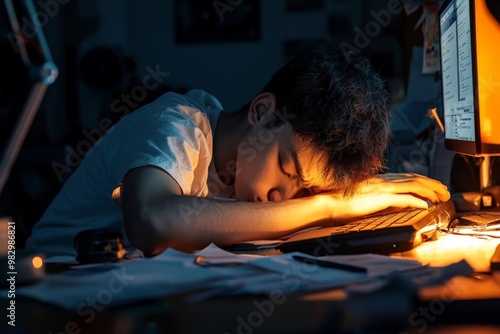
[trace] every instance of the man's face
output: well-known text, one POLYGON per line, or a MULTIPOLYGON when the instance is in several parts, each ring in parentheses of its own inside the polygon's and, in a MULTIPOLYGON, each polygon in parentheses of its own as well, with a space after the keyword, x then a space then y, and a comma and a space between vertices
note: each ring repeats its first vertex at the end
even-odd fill
POLYGON ((317 156, 313 156, 310 148, 303 144, 299 146, 294 139, 291 126, 286 122, 284 123, 275 118, 274 114, 268 113, 261 118, 239 145, 235 175, 235 196, 237 200, 248 201, 280 201, 309 195, 327 189, 328 185, 321 176, 320 170, 323 165, 317 156))

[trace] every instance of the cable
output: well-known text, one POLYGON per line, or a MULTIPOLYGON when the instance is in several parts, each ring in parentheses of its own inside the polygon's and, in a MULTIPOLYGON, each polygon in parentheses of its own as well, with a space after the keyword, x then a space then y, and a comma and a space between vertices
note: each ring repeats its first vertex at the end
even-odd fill
MULTIPOLYGON (((457 227, 459 223, 459 219, 455 219, 449 223, 447 228, 443 229, 441 229, 442 232, 450 234, 470 236, 477 237, 500 238, 500 234, 498 235, 494 235, 486 233, 484 233, 481 231, 474 231, 474 228, 482 228, 484 232, 489 230, 485 228, 478 225, 477 226, 457 227), (464 232, 460 231, 464 229, 464 232)), ((494 229, 500 231, 500 224, 498 224, 498 227, 494 229)))

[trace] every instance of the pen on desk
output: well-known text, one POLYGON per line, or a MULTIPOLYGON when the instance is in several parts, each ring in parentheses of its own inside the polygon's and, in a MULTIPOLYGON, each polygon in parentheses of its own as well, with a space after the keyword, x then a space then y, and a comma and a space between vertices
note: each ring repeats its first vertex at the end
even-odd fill
POLYGON ((245 263, 240 260, 236 259, 232 257, 222 256, 215 256, 207 257, 199 255, 194 258, 194 263, 200 266, 234 266, 243 264, 245 263))
POLYGON ((333 262, 325 260, 321 260, 313 258, 297 255, 293 255, 292 258, 300 262, 309 264, 313 265, 317 265, 321 267, 336 269, 348 271, 352 272, 367 273, 367 269, 362 267, 333 262))

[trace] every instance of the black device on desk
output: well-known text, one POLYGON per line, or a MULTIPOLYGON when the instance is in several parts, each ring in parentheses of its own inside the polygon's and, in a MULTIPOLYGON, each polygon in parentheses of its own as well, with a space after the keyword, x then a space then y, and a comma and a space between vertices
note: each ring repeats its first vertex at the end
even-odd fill
POLYGON ((119 228, 104 228, 102 229, 92 229, 79 232, 74 239, 74 246, 77 253, 77 261, 82 264, 108 262, 116 262, 122 259, 126 252, 124 245, 124 238, 119 228))
POLYGON ((279 250, 285 253, 297 251, 318 256, 343 254, 374 253, 386 254, 411 250, 422 242, 433 238, 440 229, 446 229, 448 224, 455 215, 455 207, 452 201, 448 201, 432 206, 428 209, 406 209, 390 212, 373 214, 344 225, 329 227, 324 227, 298 234, 286 240, 277 246, 279 250))

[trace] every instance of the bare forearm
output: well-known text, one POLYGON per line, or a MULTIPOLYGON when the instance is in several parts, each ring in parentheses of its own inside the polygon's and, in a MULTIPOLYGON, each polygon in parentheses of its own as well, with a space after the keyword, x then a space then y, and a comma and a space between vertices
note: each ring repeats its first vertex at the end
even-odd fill
POLYGON ((246 240, 263 239, 273 239, 306 227, 312 226, 320 220, 328 218, 323 201, 320 197, 313 197, 291 200, 283 202, 224 202, 207 198, 183 196, 166 196, 162 198, 156 198, 149 209, 147 216, 142 219, 140 232, 149 242, 150 253, 158 253, 168 247, 173 247, 180 250, 193 251, 201 248, 212 242, 222 246, 246 240))

